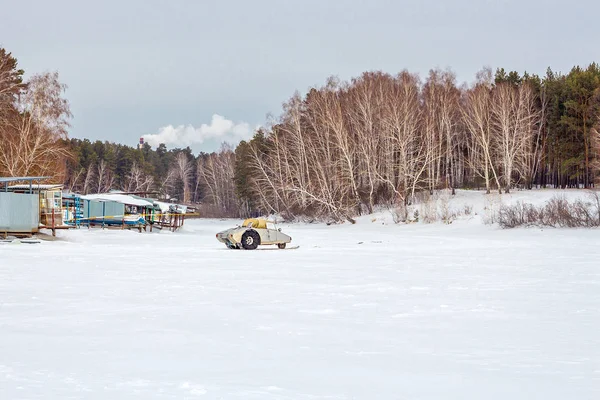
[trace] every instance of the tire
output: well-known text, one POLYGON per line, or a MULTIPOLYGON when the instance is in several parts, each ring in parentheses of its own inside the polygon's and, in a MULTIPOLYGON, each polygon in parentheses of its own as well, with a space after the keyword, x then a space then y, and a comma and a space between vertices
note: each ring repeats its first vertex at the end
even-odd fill
POLYGON ((260 236, 257 232, 252 230, 247 230, 242 236, 242 247, 247 250, 252 250, 256 249, 259 244, 260 240, 260 236))
POLYGON ((277 248, 281 249, 285 249, 286 247, 286 243, 280 243, 276 245, 279 247, 277 248))

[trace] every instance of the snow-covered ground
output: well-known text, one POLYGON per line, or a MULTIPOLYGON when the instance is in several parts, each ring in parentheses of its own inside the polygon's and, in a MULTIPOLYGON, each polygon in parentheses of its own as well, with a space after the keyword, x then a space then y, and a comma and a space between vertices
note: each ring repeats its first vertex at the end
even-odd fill
MULTIPOLYGON (((61 240, 32 244, 0 244, 0 399, 522 399, 599 399, 600 391, 600 230, 521 228, 507 231, 481 222, 486 202, 482 193, 460 191, 452 202, 457 210, 473 204, 473 212, 447 225, 440 223, 395 225, 388 211, 359 218, 356 225, 294 224, 280 226, 300 249, 230 250, 215 240, 215 232, 241 222, 236 220, 187 220, 181 232, 142 233, 100 229, 59 232, 61 240)), ((534 191, 503 195, 503 201, 528 200, 545 201, 556 191, 534 191)))

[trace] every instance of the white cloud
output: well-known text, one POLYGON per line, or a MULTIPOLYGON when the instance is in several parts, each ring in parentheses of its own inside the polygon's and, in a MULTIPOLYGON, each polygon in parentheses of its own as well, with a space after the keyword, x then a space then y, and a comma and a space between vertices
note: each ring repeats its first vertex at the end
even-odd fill
POLYGON ((209 125, 203 124, 197 128, 191 125, 180 125, 176 127, 171 125, 160 128, 157 134, 147 134, 142 136, 150 146, 155 147, 162 143, 168 146, 179 147, 191 146, 195 144, 201 144, 207 140, 215 139, 223 142, 228 142, 235 145, 240 141, 251 138, 254 131, 247 122, 235 123, 218 114, 214 114, 209 125))

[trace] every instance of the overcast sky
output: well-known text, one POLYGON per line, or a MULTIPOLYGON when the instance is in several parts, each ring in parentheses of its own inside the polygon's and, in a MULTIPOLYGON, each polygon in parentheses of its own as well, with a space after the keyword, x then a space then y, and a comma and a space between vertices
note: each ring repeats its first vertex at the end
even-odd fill
POLYGON ((0 1, 0 45, 13 53, 27 74, 57 70, 69 88, 66 94, 74 115, 71 137, 107 140, 133 145, 144 135, 152 142, 167 141, 170 148, 189 145, 196 151, 213 151, 222 140, 234 142, 249 137, 256 126, 265 123, 267 113, 280 116, 282 104, 297 90, 304 94, 311 86, 322 85, 331 74, 346 80, 367 70, 380 70, 395 73, 405 68, 424 77, 430 68, 452 68, 460 81, 472 81, 476 72, 485 65, 543 74, 548 66, 566 73, 574 64, 584 65, 600 60, 599 1, 467 0, 440 1, 422 0, 338 0, 251 0, 171 0, 35 1, 0 1))

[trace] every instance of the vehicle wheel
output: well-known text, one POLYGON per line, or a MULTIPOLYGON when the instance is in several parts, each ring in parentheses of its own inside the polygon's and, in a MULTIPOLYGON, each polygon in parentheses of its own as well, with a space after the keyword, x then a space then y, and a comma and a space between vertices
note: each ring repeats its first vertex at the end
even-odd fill
POLYGON ((277 248, 281 249, 285 249, 286 247, 286 243, 280 243, 276 245, 279 247, 277 248))
POLYGON ((247 250, 251 250, 256 249, 259 243, 260 239, 260 238, 257 232, 252 230, 247 230, 242 236, 242 247, 247 250))

